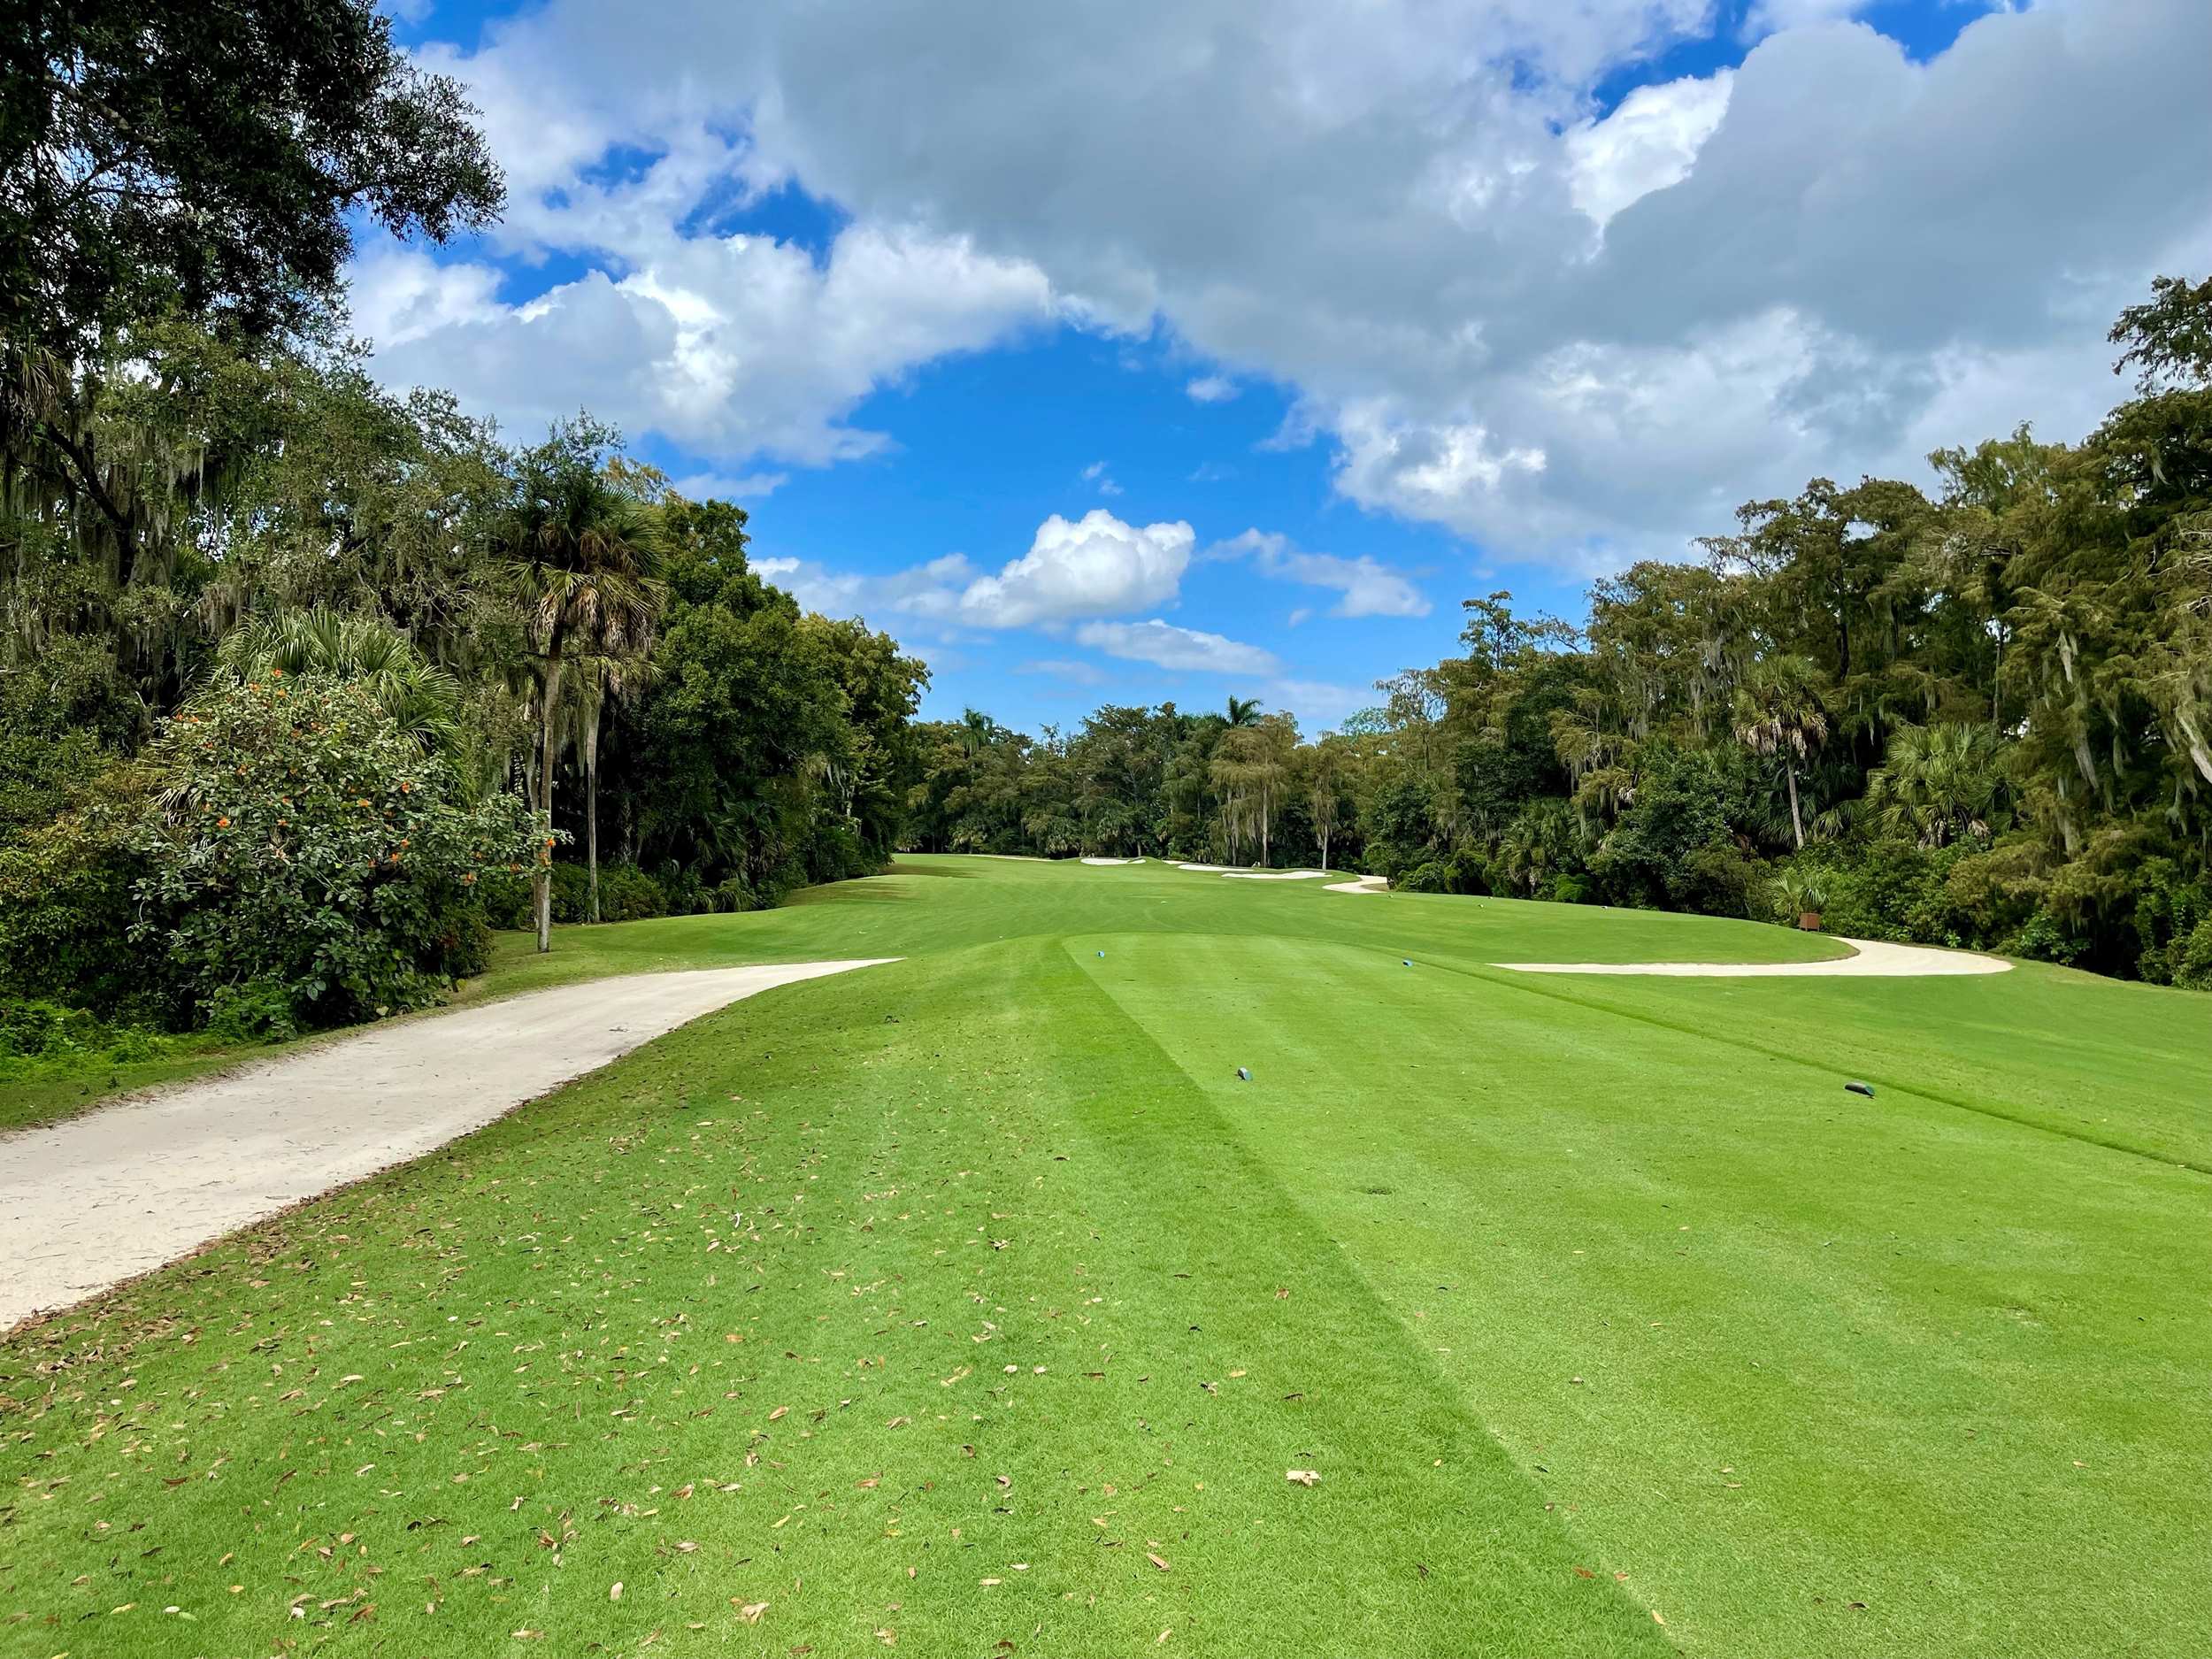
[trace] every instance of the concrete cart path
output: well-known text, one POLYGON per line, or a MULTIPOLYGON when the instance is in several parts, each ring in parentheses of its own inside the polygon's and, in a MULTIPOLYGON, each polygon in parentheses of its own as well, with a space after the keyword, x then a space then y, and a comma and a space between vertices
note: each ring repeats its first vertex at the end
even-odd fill
POLYGON ((204 1244, 295 1203, 426 1153, 674 1028, 733 1002, 785 984, 876 964, 876 958, 627 975, 549 989, 434 1017, 379 1026, 148 1096, 94 1110, 50 1127, 0 1136, 0 1331, 38 1311, 66 1306, 186 1255, 204 1244))

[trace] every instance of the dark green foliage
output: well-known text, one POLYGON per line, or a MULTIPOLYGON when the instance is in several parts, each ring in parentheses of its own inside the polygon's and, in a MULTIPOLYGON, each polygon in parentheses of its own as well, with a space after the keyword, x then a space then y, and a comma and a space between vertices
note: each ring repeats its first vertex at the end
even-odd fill
POLYGON ((1742 803, 1741 784, 1724 755, 1660 743, 1647 750, 1633 803, 1590 856, 1589 869, 1611 903, 1730 916, 1748 915, 1752 872, 1729 833, 1730 807, 1742 803))
POLYGON ((212 1027, 237 1035, 265 1035, 372 1018, 431 1002, 447 985, 483 967, 490 937, 472 890, 484 873, 530 857, 534 838, 519 801, 505 793, 470 802, 450 762, 423 751, 363 680, 273 676, 219 683, 163 726, 147 757, 160 791, 157 809, 136 826, 127 842, 146 869, 132 891, 141 914, 131 930, 212 1027))
POLYGON ((81 1056, 122 1061, 148 1058, 161 1050, 162 1039, 135 1025, 111 1024, 84 1010, 37 1000, 0 997, 0 1062, 14 1059, 42 1060, 81 1056))
POLYGON ((70 783, 63 811, 47 822, 29 826, 0 848, 0 991, 66 1001, 105 1016, 122 1013, 166 1025, 181 1014, 165 979, 147 972, 144 952, 129 937, 137 913, 130 895, 147 867, 134 843, 135 832, 152 807, 151 778, 143 767, 121 765, 90 771, 70 783))
MULTIPOLYGON (((619 922, 662 917, 671 913, 668 895, 657 881, 633 865, 603 864, 599 870, 601 921, 619 922)), ((553 910, 555 920, 567 925, 587 921, 587 871, 580 865, 568 862, 557 862, 553 867, 553 910)), ((526 889, 517 884, 518 910, 503 910, 499 926, 522 926, 526 916, 526 889), (516 918, 511 922, 503 918, 510 913, 516 918)))
POLYGON ((435 238, 493 220, 503 200, 501 180, 455 82, 419 72, 391 42, 389 20, 368 0, 26 0, 0 40, 0 338, 68 357, 109 328, 172 311, 251 334, 296 326, 334 298, 351 240, 347 217, 357 210, 397 235, 420 232, 435 238))

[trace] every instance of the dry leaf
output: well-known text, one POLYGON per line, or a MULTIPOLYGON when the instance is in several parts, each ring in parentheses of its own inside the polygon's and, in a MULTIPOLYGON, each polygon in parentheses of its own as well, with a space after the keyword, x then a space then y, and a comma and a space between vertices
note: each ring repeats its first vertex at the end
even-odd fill
POLYGON ((622 1594, 624 1586, 622 1581, 616 1581, 611 1586, 609 1593, 609 1598, 611 1601, 618 1601, 622 1594))
POLYGON ((1286 1480, 1309 1487, 1317 1485, 1320 1477, 1317 1471, 1310 1470, 1291 1469, 1286 1471, 1286 1480))
POLYGON ((1157 1554, 1148 1551, 1146 1559, 1156 1568, 1164 1572, 1171 1571, 1170 1564, 1157 1554))
POLYGON ((758 1624, 770 1605, 766 1601, 740 1605, 738 1609, 741 1619, 747 1624, 758 1624))

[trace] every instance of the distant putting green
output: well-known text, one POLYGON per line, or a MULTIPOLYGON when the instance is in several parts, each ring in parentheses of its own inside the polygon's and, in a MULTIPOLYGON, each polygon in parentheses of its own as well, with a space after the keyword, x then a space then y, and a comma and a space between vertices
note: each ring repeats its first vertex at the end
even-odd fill
POLYGON ((1520 975, 1495 962, 1806 961, 1840 951, 1832 940, 1702 918, 1241 881, 1172 870, 931 857, 769 913, 565 930, 542 960, 516 943, 490 979, 499 990, 649 968, 870 956, 903 961, 772 992, 708 1018, 412 1166, 330 1196, 0 1346, 0 1655, 2199 1655, 2211 1619, 2212 1001, 2028 964, 1991 978, 1710 979, 1520 975))

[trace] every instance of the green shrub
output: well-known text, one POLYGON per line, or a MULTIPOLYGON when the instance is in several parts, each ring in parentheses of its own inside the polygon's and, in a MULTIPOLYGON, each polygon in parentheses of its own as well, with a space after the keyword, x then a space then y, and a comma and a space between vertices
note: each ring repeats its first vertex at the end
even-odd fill
POLYGON ((131 891, 147 868, 132 842, 152 803, 147 775, 142 769, 117 764, 96 774, 78 792, 77 806, 0 849, 0 991, 26 996, 55 998, 110 1017, 121 1013, 158 1024, 176 1024, 188 1015, 188 998, 180 1003, 157 966, 150 973, 144 952, 127 937, 134 915, 131 891))
POLYGON ((2195 926, 2182 945, 2174 970, 2172 983, 2185 989, 2212 991, 2212 917, 2208 917, 2195 926))
POLYGON ((1655 741, 1646 752, 1634 803, 1602 841, 1589 860, 1589 871, 1614 903, 1734 916, 1748 915, 1752 872, 1729 837, 1724 803, 1732 775, 1709 752, 1686 750, 1655 741))
MULTIPOLYGON (((658 882, 631 864, 602 864, 599 871, 600 919, 605 923, 658 918, 669 913, 667 895, 658 882)), ((588 919, 589 871, 583 865, 565 862, 553 865, 552 915, 556 923, 582 923, 588 919)), ((525 918, 513 926, 527 926, 527 877, 521 879, 525 918)))
POLYGON ((449 761, 421 751, 358 681, 272 677, 216 685, 159 729, 149 757, 164 793, 133 844, 148 868, 134 891, 146 912, 133 935, 160 947, 165 962, 204 1016, 243 1036, 345 1023, 432 1002, 449 981, 483 968, 490 939, 476 888, 485 872, 527 860, 538 842, 526 810, 509 794, 470 803, 449 761))
POLYGON ((534 927, 531 884, 527 871, 518 864, 511 870, 503 866, 487 870, 480 879, 476 889, 485 922, 492 928, 501 930, 526 930, 534 927))
POLYGON ((96 1056, 115 1060, 143 1059, 161 1051, 167 1041, 136 1026, 111 1025, 86 1009, 61 1005, 40 999, 0 998, 0 1060, 61 1060, 74 1056, 96 1056))
POLYGON ((2001 949, 2008 955, 2071 965, 2080 960, 2089 949, 2089 942, 2046 909, 2038 908, 2019 930, 2001 943, 2001 949))

